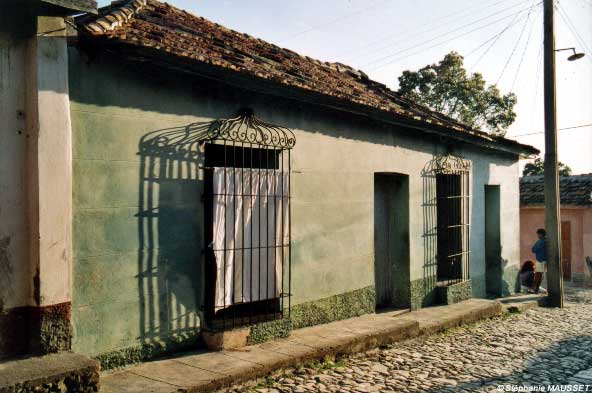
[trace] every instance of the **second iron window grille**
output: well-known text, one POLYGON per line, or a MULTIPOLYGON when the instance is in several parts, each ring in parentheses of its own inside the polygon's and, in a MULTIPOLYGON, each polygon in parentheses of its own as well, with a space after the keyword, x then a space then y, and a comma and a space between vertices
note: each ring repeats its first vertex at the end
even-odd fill
POLYGON ((470 176, 470 161, 455 155, 436 156, 429 165, 435 184, 436 235, 437 239, 436 250, 436 279, 438 285, 449 285, 468 280, 470 276, 469 272, 470 260, 470 176))

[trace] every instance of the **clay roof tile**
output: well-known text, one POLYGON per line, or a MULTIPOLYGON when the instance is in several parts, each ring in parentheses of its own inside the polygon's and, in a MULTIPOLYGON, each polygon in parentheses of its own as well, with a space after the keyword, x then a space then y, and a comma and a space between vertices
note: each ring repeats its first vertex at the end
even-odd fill
POLYGON ((370 80, 367 74, 350 66, 340 63, 323 62, 233 30, 156 0, 124 0, 100 9, 97 16, 85 15, 75 19, 92 40, 99 41, 104 37, 110 45, 133 44, 139 51, 143 48, 156 48, 172 56, 191 58, 193 62, 205 63, 249 74, 263 81, 268 80, 280 81, 284 85, 335 97, 350 103, 373 108, 425 124, 436 124, 490 141, 498 141, 530 154, 539 152, 532 147, 501 138, 495 138, 407 100, 381 83, 370 80))

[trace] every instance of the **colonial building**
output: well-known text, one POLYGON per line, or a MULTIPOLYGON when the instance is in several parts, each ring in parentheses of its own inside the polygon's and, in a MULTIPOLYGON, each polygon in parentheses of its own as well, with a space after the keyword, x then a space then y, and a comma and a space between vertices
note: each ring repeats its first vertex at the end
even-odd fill
MULTIPOLYGON (((2 194, 0 198, 0 269, 5 272, 0 293, 3 337, 15 336, 10 319, 21 318, 31 306, 48 305, 64 312, 53 314, 50 330, 45 330, 46 351, 68 349, 100 359, 104 368, 150 358, 165 351, 199 345, 202 332, 248 328, 250 343, 288 334, 290 329, 371 313, 380 307, 414 308, 515 291, 520 260, 519 225, 519 159, 538 153, 535 148, 476 130, 413 103, 359 71, 342 64, 322 62, 229 29, 156 0, 120 1, 66 25, 61 17, 52 21, 69 30, 67 40, 41 23, 37 28, 37 52, 23 54, 24 69, 1 62, 3 83, 15 79, 17 84, 0 92, 12 101, 1 115, 11 121, 2 125, 2 194), (27 67, 34 67, 37 84, 28 85, 27 67), (25 91, 35 99, 14 99, 17 91, 25 91)), ((28 350, 26 344, 1 347, 2 354, 28 350)), ((11 42, 2 53, 20 53, 11 42)))
MULTIPOLYGON (((560 213, 561 217, 562 261, 563 279, 577 285, 592 285, 591 275, 592 271, 592 174, 560 177, 560 213)), ((521 246, 520 255, 522 261, 533 260, 531 248, 537 238, 536 229, 545 227, 544 188, 544 176, 529 176, 520 178, 520 235, 521 246)))

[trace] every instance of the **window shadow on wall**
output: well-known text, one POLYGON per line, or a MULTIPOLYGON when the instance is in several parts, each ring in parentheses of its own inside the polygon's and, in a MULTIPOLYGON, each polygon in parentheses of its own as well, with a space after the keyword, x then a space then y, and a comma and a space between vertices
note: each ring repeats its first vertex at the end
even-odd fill
POLYGON ((203 221, 203 175, 200 169, 204 158, 200 151, 199 139, 204 137, 212 123, 208 122, 153 131, 143 136, 139 143, 139 152, 141 159, 138 189, 139 200, 138 225, 139 252, 138 256, 139 326, 142 343, 170 341, 179 343, 196 336, 200 326, 203 291, 203 221))

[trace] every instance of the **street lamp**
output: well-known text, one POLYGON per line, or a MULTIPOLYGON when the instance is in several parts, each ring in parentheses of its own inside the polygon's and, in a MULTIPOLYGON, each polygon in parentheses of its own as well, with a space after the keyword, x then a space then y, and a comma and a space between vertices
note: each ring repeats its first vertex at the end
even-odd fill
POLYGON ((581 52, 579 53, 578 53, 574 50, 576 49, 572 47, 570 48, 555 49, 556 52, 568 50, 572 50, 573 52, 573 54, 568 57, 567 60, 570 61, 574 61, 583 58, 585 55, 586 54, 581 52))

